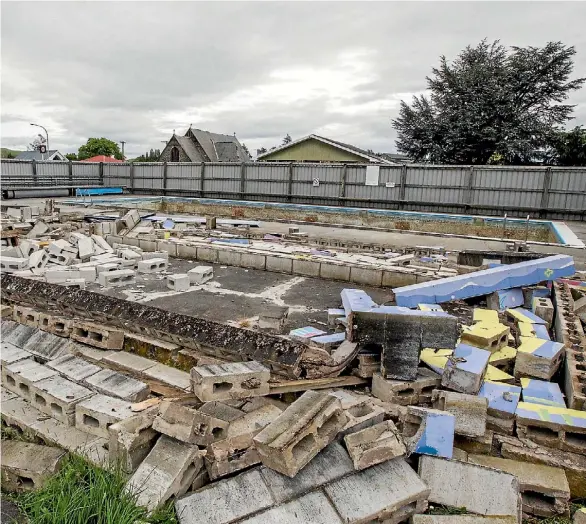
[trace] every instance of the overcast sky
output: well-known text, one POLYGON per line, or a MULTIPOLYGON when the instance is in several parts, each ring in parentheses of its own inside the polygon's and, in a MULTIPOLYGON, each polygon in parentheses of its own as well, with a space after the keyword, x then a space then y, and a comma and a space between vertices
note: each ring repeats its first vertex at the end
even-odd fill
MULTIPOLYGON (((465 45, 478 43, 482 38, 499 39, 504 45, 542 46, 549 40, 560 40, 577 48, 575 76, 586 75, 586 3, 572 2, 452 2, 98 2, 1 2, 1 100, 2 146, 21 150, 37 136, 29 122, 37 122, 48 128, 51 148, 73 153, 91 136, 126 141, 126 157, 134 157, 151 148, 161 148, 174 130, 183 135, 190 123, 201 129, 238 136, 254 154, 257 147, 278 145, 287 132, 295 139, 314 133, 380 152, 395 151, 395 133, 391 125, 401 99, 409 100, 426 89, 425 79, 441 53, 453 59, 465 45)), ((586 91, 585 87, 570 100, 578 105, 571 125, 586 124, 586 91)))

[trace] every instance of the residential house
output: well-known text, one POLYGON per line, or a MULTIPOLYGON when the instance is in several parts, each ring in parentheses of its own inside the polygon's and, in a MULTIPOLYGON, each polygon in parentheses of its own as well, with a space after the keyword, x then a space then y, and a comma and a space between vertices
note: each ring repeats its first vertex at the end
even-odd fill
POLYGON ((93 157, 91 157, 80 161, 85 162, 98 162, 117 163, 122 163, 123 161, 115 158, 113 157, 102 155, 98 155, 93 157))
POLYGON ((66 157, 61 153, 57 150, 50 150, 42 154, 39 150, 34 150, 32 151, 24 151, 18 154, 15 158, 17 160, 22 160, 51 161, 67 161, 66 157))
POLYGON ((250 161, 250 157, 235 136, 219 134, 201 130, 190 127, 184 136, 173 135, 161 153, 159 161, 164 162, 243 162, 250 161))

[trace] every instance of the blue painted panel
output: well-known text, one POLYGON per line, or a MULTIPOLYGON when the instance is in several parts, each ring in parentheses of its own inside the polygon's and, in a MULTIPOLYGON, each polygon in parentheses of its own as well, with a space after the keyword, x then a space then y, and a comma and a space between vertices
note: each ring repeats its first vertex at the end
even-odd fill
POLYGON ((76 196, 94 196, 112 194, 123 194, 123 188, 119 187, 98 187, 94 188, 76 188, 76 196))
POLYGON ((451 368, 455 367, 458 369, 479 375, 483 374, 488 364, 491 354, 490 352, 476 347, 461 343, 456 346, 452 357, 448 361, 447 366, 451 368))
POLYGON ((310 341, 323 344, 342 342, 344 341, 346 336, 345 332, 337 333, 312 337, 310 341))
POLYGON ((493 410, 500 411, 505 413, 514 414, 520 399, 521 393, 521 389, 520 387, 507 384, 488 381, 485 380, 477 396, 483 397, 488 399, 488 407, 493 410))
POLYGON ((295 337, 305 339, 309 339, 317 336, 326 334, 326 332, 322 330, 315 328, 311 326, 299 328, 290 331, 288 336, 295 337))
POLYGON ((558 384, 541 380, 525 378, 521 378, 522 392, 522 397, 524 402, 528 402, 536 404, 542 404, 548 406, 557 406, 565 408, 566 406, 563 395, 558 384))
POLYGON ((346 316, 353 312, 360 311, 367 311, 378 306, 365 291, 358 289, 343 289, 341 293, 342 301, 346 316))
POLYGON ((498 296, 499 304, 499 310, 504 310, 512 307, 516 307, 524 303, 524 299, 523 292, 521 288, 514 288, 510 289, 500 290, 496 292, 498 296))
POLYGON ((420 439, 413 450, 416 453, 446 458, 448 459, 452 458, 455 426, 455 418, 452 414, 433 411, 429 410, 426 415, 425 429, 420 439))

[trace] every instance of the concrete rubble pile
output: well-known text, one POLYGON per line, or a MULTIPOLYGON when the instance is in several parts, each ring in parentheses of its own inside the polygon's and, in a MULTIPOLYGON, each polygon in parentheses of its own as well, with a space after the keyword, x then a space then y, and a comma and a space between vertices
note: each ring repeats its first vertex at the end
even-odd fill
MULTIPOLYGON (((167 270, 169 258, 136 247, 73 231, 65 238, 19 244, 23 267, 3 269, 2 284, 2 423, 43 441, 51 448, 15 442, 2 451, 2 480, 15 489, 36 489, 59 466, 64 450, 77 453, 98 464, 121 463, 130 477, 125 489, 137 496, 137 503, 151 511, 173 499, 181 524, 280 523, 519 523, 526 517, 570 517, 570 499, 586 497, 586 336, 581 318, 586 290, 583 280, 569 280, 575 273, 572 257, 556 255, 393 288, 393 300, 380 305, 361 289, 346 287, 328 312, 328 326, 287 329, 287 308, 276 307, 260 313, 256 329, 229 328, 190 317, 188 329, 181 316, 87 291, 71 281, 85 280, 91 267, 102 286, 116 285, 101 275, 167 270), (445 508, 446 515, 430 515, 430 508, 445 508), (54 275, 72 272, 69 279, 54 275)), ((213 277, 207 269, 169 277, 168 288, 179 292, 213 277)), ((139 213, 132 211, 110 225, 115 234, 127 237, 143 226, 139 213)))

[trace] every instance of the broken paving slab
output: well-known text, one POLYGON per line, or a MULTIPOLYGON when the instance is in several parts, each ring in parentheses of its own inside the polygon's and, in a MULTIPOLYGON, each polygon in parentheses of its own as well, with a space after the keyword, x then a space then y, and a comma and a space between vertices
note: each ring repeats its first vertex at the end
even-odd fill
POLYGON ((487 368, 491 352, 465 344, 460 343, 448 359, 445 369, 442 375, 442 385, 447 388, 458 392, 472 394, 477 394, 482 384, 487 368))
POLYGON ((468 454, 468 463, 485 466, 509 473, 518 479, 519 487, 521 493, 524 513, 540 517, 569 516, 570 491, 566 475, 563 469, 542 465, 483 455, 468 454))
POLYGON ((348 420, 339 399, 326 393, 309 390, 293 403, 275 420, 254 437, 254 442, 263 464, 292 478, 325 447, 334 439, 339 431, 344 427, 348 420))
POLYGON ((299 328, 294 329, 289 332, 289 336, 293 339, 303 343, 308 343, 312 338, 323 335, 327 335, 327 332, 310 326, 299 328))
POLYGON ((406 454, 406 449, 401 436, 395 425, 390 419, 375 425, 345 436, 344 439, 347 449, 356 470, 361 470, 374 465, 406 454))
POLYGON ((470 512, 488 516, 512 516, 521 522, 521 500, 518 479, 513 475, 482 466, 451 460, 427 456, 421 456, 419 464, 419 474, 430 490, 429 501, 433 503, 458 508, 464 508, 470 512))
POLYGON ((2 489, 8 491, 27 491, 42 488, 48 479, 58 471, 66 454, 62 449, 14 440, 2 440, 1 452, 2 489))
POLYGON ((405 445, 409 454, 415 453, 448 458, 452 457, 454 444, 455 418, 452 414, 443 411, 415 406, 408 406, 406 414, 403 421, 403 430, 402 434, 405 445))
POLYGON ((169 498, 182 495, 190 489, 195 476, 203 467, 202 453, 197 446, 187 444, 162 435, 157 441, 151 451, 139 466, 127 483, 125 489, 128 493, 137 494, 136 505, 146 507, 150 512, 164 504, 169 498))
POLYGON ((555 406, 565 408, 566 406, 563 395, 558 384, 552 382, 548 382, 536 379, 525 378, 521 378, 522 396, 523 401, 536 404, 542 404, 548 406, 555 406))
POLYGON ((489 294, 502 289, 516 288, 533 285, 546 281, 552 281, 565 276, 572 276, 575 272, 573 257, 565 255, 557 255, 518 263, 500 266, 493 268, 456 276, 393 289, 397 306, 416 307, 420 303, 441 303, 453 300, 470 298, 489 294))
POLYGON ((487 416, 488 400, 482 397, 454 392, 435 390, 432 398, 434 408, 442 411, 446 411, 455 416, 455 434, 471 437, 479 437, 484 435, 486 431, 486 422, 487 416))
POLYGON ((113 370, 107 369, 103 369, 100 371, 91 375, 84 380, 84 383, 91 388, 106 395, 110 395, 131 402, 139 402, 145 400, 150 395, 150 387, 146 384, 140 381, 113 370))

